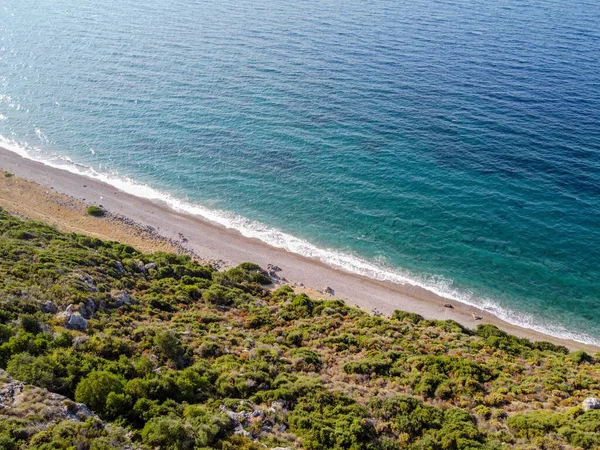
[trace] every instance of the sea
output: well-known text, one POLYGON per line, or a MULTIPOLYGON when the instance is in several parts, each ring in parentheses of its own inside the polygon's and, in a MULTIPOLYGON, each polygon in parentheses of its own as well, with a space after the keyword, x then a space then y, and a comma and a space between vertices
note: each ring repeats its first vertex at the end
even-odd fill
POLYGON ((327 264, 382 280, 419 285, 451 299, 479 307, 517 325, 591 344, 600 345, 600 2, 588 0, 219 0, 0 0, 0 145, 49 164, 105 180, 130 193, 168 201, 173 208, 204 216, 266 243, 320 259, 327 264))

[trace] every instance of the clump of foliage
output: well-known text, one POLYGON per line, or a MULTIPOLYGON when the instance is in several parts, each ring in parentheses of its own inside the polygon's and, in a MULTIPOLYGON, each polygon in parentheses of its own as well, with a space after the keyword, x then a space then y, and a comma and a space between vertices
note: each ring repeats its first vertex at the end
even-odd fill
POLYGON ((73 413, 56 416, 50 409, 31 414, 12 408, 0 409, 0 449, 112 448, 167 449, 250 449, 282 447, 312 449, 416 449, 450 450, 467 449, 600 448, 600 411, 583 411, 579 406, 584 398, 600 395, 600 360, 595 356, 547 343, 536 343, 512 336, 489 324, 470 331, 453 321, 432 321, 411 313, 398 311, 390 318, 372 316, 337 300, 316 300, 285 285, 271 290, 268 278, 258 265, 248 263, 220 272, 187 256, 162 253, 144 254, 127 245, 59 231, 39 222, 21 221, 0 210, 0 367, 15 379, 87 405, 97 416, 80 417, 73 413), (86 329, 69 329, 65 317, 67 311, 85 318, 86 329))
POLYGON ((96 217, 101 217, 105 215, 105 211, 101 208, 97 206, 93 205, 92 205, 87 208, 86 213, 89 215, 96 217))

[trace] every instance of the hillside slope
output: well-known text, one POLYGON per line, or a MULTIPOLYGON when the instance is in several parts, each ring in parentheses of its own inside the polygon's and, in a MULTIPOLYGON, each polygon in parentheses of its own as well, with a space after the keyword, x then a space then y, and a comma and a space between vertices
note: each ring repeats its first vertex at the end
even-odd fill
MULTIPOLYGON (((224 272, 193 262, 189 257, 165 253, 141 254, 130 246, 58 231, 42 223, 22 221, 0 210, 0 365, 13 379, 48 391, 84 404, 99 417, 68 413, 75 403, 49 402, 46 412, 32 409, 15 416, 0 408, 0 447, 8 449, 69 449, 148 448, 175 449, 259 449, 280 447, 314 449, 600 449, 600 411, 581 407, 585 399, 600 396, 600 357, 513 337, 488 324, 471 331, 452 321, 427 321, 414 314, 397 311, 392 318, 376 317, 336 300, 315 300, 286 286, 270 289, 270 281, 256 264, 247 263, 224 272)), ((4 384, 17 383, 5 377, 4 384)))

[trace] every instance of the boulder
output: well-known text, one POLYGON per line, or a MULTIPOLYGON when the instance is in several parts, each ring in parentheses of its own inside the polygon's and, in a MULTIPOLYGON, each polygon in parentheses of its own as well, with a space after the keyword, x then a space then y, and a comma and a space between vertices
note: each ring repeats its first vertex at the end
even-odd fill
POLYGON ((155 270, 157 269, 157 265, 154 263, 149 263, 144 265, 144 268, 147 272, 147 270, 151 270, 151 269, 155 270))
POLYGON ((74 313, 70 314, 64 315, 65 319, 65 327, 72 330, 85 331, 87 328, 87 320, 78 313, 74 313))
POLYGON ((130 305, 133 303, 131 298, 128 292, 126 291, 118 291, 111 294, 115 301, 115 306, 117 307, 121 307, 125 305, 130 305))
POLYGON ((582 408, 584 411, 588 411, 596 409, 600 409, 600 402, 597 398, 591 397, 587 397, 582 403, 582 408))
POLYGON ((115 264, 117 269, 121 274, 125 274, 126 272, 126 271, 123 265, 120 261, 117 261, 115 264))
POLYGON ((323 288, 323 293, 326 294, 333 296, 334 295, 334 291, 331 287, 327 286, 323 288))
POLYGON ((97 306, 93 299, 87 299, 84 303, 80 304, 78 310, 79 314, 84 318, 88 320, 92 318, 97 310, 97 306))

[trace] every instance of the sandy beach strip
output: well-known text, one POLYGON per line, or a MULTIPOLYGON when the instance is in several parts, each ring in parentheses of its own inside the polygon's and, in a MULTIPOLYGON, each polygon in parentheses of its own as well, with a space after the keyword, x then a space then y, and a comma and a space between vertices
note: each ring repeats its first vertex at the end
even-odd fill
POLYGON ((100 181, 24 158, 13 152, 0 148, 0 168, 16 176, 0 179, 0 206, 14 214, 50 223, 65 231, 72 231, 126 243, 146 252, 159 250, 192 253, 207 261, 216 262, 223 266, 233 266, 250 260, 264 267, 270 264, 280 267, 279 276, 298 289, 315 293, 327 286, 333 290, 335 298, 343 299, 350 305, 387 315, 398 309, 417 313, 428 319, 446 320, 451 319, 471 328, 483 323, 493 324, 512 334, 537 341, 541 340, 594 353, 600 350, 598 347, 555 337, 510 324, 485 311, 441 297, 420 287, 379 281, 333 268, 313 259, 270 246, 259 240, 245 237, 239 232, 191 215, 175 211, 163 202, 149 200, 128 194, 100 181), (93 218, 85 214, 86 205, 102 205, 111 215, 106 218, 93 218), (447 308, 444 304, 451 304, 454 308, 447 308))

